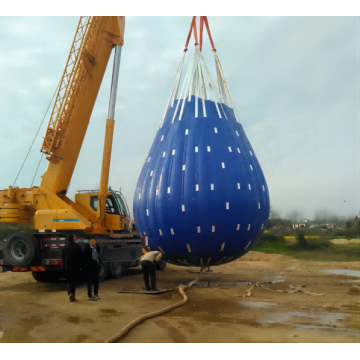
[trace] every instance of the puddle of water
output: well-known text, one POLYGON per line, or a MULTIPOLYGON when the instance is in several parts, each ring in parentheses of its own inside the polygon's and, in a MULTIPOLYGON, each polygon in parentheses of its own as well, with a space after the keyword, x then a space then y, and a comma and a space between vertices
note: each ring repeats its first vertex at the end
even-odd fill
POLYGON ((273 284, 277 283, 281 283, 285 281, 285 276, 281 275, 276 275, 278 276, 272 276, 269 281, 270 282, 274 283, 273 284))
POLYGON ((35 342, 35 338, 29 334, 35 327, 44 323, 45 321, 40 318, 32 318, 21 319, 17 326, 13 328, 5 329, 1 329, 0 343, 24 343, 35 342))
POLYGON ((360 270, 356 270, 340 269, 330 269, 324 271, 329 274, 344 275, 348 276, 359 277, 360 279, 360 270))
POLYGON ((241 305, 252 308, 261 308, 268 307, 276 305, 277 304, 264 302, 256 301, 240 301, 241 305))
POLYGON ((314 324, 301 324, 302 320, 300 319, 294 321, 300 323, 295 325, 296 329, 300 329, 306 330, 314 327, 327 327, 335 325, 338 327, 343 327, 343 324, 339 323, 338 320, 342 320, 346 318, 349 314, 339 313, 319 313, 314 315, 303 312, 290 312, 286 313, 275 313, 266 315, 261 321, 263 325, 270 323, 287 323, 291 317, 302 317, 304 321, 308 321, 314 324))

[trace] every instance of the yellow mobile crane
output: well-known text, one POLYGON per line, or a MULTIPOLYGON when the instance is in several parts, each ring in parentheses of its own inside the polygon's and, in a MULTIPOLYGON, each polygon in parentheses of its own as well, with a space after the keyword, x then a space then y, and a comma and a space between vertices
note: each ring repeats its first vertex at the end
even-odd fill
POLYGON ((102 281, 108 272, 112 277, 120 277, 124 266, 136 265, 142 253, 144 240, 130 230, 129 222, 123 221, 123 214, 128 220, 130 216, 126 202, 121 193, 108 189, 108 183, 114 124, 114 116, 121 51, 124 41, 125 18, 121 16, 101 17, 80 17, 80 19, 60 83, 40 152, 47 155, 48 166, 42 177, 40 187, 22 188, 10 186, 4 190, 0 190, 0 223, 29 224, 33 218, 36 234, 20 232, 11 235, 4 241, 0 242, 0 272, 9 271, 32 271, 35 279, 39 281, 53 281, 61 277, 61 248, 65 242, 65 236, 70 232, 75 234, 81 243, 86 243, 89 237, 95 237, 102 246, 104 264, 100 274, 102 281), (66 196, 102 80, 113 48, 115 48, 113 71, 108 118, 106 122, 106 129, 100 183, 100 190, 80 191, 75 195, 75 203, 66 196))

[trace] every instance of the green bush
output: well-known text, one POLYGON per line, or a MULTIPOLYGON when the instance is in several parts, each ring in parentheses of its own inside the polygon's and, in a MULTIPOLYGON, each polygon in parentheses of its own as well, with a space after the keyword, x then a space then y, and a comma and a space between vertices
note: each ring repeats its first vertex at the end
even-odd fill
POLYGON ((266 242, 285 242, 284 238, 281 236, 276 234, 270 233, 264 233, 261 237, 259 243, 266 242))

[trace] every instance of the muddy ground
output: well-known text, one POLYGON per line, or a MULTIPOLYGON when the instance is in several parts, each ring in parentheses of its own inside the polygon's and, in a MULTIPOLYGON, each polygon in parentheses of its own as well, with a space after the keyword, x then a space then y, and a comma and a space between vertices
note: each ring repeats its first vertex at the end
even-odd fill
MULTIPOLYGON (((360 262, 321 262, 298 260, 286 256, 251 252, 239 260, 223 266, 213 268, 214 272, 200 275, 200 284, 187 291, 189 301, 184 306, 162 316, 145 321, 130 332, 121 342, 360 342, 360 295, 348 295, 350 286, 356 284, 360 286, 360 262), (283 293, 274 290, 291 290, 290 286, 302 286, 303 290, 324 295, 319 296, 302 293, 283 293), (252 287, 247 283, 274 281, 274 284, 263 284, 267 289, 254 287, 250 297, 242 297, 252 287), (349 276, 325 273, 326 269, 337 269, 358 270, 349 276)), ((29 273, 0 273, 0 342, 103 342, 134 319, 146 313, 160 309, 183 299, 177 291, 160 295, 118 294, 122 290, 139 290, 143 287, 141 269, 129 269, 121 279, 106 281, 100 285, 100 302, 88 302, 85 285, 80 286, 77 291, 78 303, 70 303, 65 290, 65 283, 51 284, 37 283, 29 273)), ((198 276, 196 268, 179 267, 168 265, 165 270, 157 272, 158 288, 173 288, 180 284, 186 284, 198 276)))

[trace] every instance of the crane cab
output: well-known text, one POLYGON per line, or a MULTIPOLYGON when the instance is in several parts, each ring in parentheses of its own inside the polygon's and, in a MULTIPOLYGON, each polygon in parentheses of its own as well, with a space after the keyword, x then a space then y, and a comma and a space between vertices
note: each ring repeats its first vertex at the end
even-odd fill
MULTIPOLYGON (((112 232, 117 233, 130 230, 131 226, 130 212, 128 206, 124 197, 120 191, 113 191, 110 187, 108 190, 105 211, 105 219, 106 227, 112 232)), ((99 201, 99 190, 81 190, 76 192, 75 199, 75 203, 83 206, 96 217, 99 201)))

